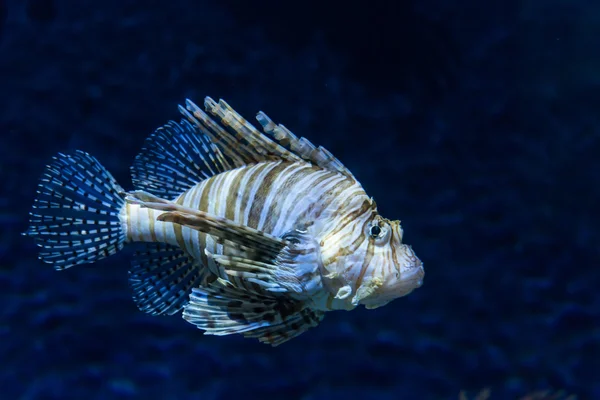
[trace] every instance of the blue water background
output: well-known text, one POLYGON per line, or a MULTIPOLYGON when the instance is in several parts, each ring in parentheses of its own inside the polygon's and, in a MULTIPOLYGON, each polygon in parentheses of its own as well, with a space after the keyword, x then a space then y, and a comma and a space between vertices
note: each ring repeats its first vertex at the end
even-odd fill
POLYGON ((600 399, 600 311, 599 219, 600 186, 600 3, 592 1, 512 0, 320 2, 148 0, 142 1, 0 0, 0 399, 432 399, 457 399, 459 391, 492 387, 492 399, 512 399, 538 389, 566 389, 585 399, 600 399), (43 167, 55 153, 82 149, 95 155, 126 188, 130 188, 129 167, 147 135, 166 121, 179 118, 176 106, 188 98, 200 103, 205 95, 225 99, 250 120, 259 109, 297 133, 330 150, 353 171, 386 217, 402 220, 406 238, 426 265, 424 287, 378 310, 329 313, 319 327, 276 349, 239 337, 208 337, 178 317, 149 317, 135 309, 127 284, 128 253, 59 273, 38 261, 32 240, 21 236, 43 167))

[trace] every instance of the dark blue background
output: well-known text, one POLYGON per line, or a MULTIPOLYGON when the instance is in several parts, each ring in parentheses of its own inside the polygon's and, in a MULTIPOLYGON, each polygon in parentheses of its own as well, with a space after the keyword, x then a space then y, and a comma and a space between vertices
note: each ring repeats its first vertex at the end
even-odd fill
POLYGON ((218 1, 0 0, 0 399, 213 399, 242 398, 331 399, 456 399, 459 391, 492 386, 494 399, 511 399, 537 389, 564 388, 586 399, 600 399, 600 282, 598 217, 600 161, 600 4, 596 1, 432 0, 347 2, 222 0, 218 1), (96 156, 126 188, 131 188, 128 168, 147 135, 169 119, 179 119, 176 106, 188 97, 200 103, 205 95, 223 98, 249 119, 260 109, 292 131, 328 148, 354 172, 386 217, 403 220, 406 242, 411 243, 427 267, 423 288, 379 310, 329 313, 319 327, 275 349, 240 337, 207 337, 178 317, 149 317, 136 310, 127 285, 128 254, 59 273, 37 260, 32 240, 21 236, 43 167, 57 151, 85 150, 96 156))

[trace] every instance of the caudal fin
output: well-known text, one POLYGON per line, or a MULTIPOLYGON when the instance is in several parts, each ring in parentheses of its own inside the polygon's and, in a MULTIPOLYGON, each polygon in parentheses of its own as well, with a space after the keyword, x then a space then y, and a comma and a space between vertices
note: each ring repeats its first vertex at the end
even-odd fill
POLYGON ((125 235, 119 218, 119 214, 124 204, 124 191, 112 176, 95 158, 84 152, 78 151, 72 155, 59 154, 51 164, 47 166, 39 184, 36 198, 30 216, 30 227, 24 234, 33 237, 40 248, 39 258, 44 262, 53 264, 56 270, 62 270, 79 264, 92 263, 115 253, 124 246, 125 235))

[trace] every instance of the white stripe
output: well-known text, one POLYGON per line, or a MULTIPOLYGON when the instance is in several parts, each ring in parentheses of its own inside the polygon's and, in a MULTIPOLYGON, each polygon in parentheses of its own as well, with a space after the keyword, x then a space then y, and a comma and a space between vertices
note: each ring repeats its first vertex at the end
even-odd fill
POLYGON ((244 225, 248 226, 249 216, 255 198, 259 188, 263 185, 264 179, 267 174, 273 169, 281 163, 279 160, 278 162, 268 163, 264 168, 259 174, 251 183, 251 187, 250 192, 246 206, 244 212, 244 216, 241 222, 244 225))
MULTIPOLYGON (((218 215, 225 217, 227 210, 227 201, 230 196, 237 196, 237 193, 233 193, 232 190, 233 185, 237 178, 242 172, 242 169, 237 169, 226 174, 226 179, 221 190, 221 194, 223 198, 219 205, 218 215)), ((234 213, 233 220, 237 219, 234 213)))
POLYGON ((271 215, 273 215, 272 205, 275 197, 282 196, 282 192, 280 190, 280 186, 287 180, 303 169, 309 168, 311 164, 290 164, 281 172, 273 182, 265 200, 261 213, 257 227, 258 230, 262 230, 267 219, 271 215), (289 170, 294 170, 290 172, 289 170))
POLYGON ((139 210, 138 216, 139 220, 139 225, 140 241, 145 242, 152 242, 152 236, 150 230, 150 225, 149 223, 151 210, 146 208, 139 210))
MULTIPOLYGON (((195 231, 182 225, 182 230, 181 234, 183 241, 183 250, 185 250, 192 254, 194 246, 193 245, 192 233, 195 231)), ((184 205, 189 204, 193 199, 192 193, 194 192, 195 186, 192 188, 187 190, 180 195, 180 203, 184 205)))
MULTIPOLYGON (((281 206, 279 218, 272 231, 272 235, 279 236, 286 232, 284 231, 289 229, 288 219, 296 221, 297 214, 290 214, 290 208, 299 202, 298 195, 306 191, 318 178, 323 176, 324 172, 322 171, 317 171, 308 174, 295 184, 292 190, 290 190, 286 193, 281 206)), ((310 189, 307 194, 310 196, 310 189)))
POLYGON ((128 217, 130 222, 131 232, 129 232, 132 241, 137 242, 147 242, 151 241, 151 235, 149 231, 149 210, 145 208, 141 208, 140 205, 134 204, 129 204, 129 213, 128 217))
MULTIPOLYGON (((166 223, 161 221, 155 220, 154 225, 154 232, 156 237, 156 241, 159 243, 168 243, 168 238, 166 237, 166 233, 164 225, 168 224, 166 223)), ((163 214, 165 212, 156 210, 154 214, 155 218, 156 219, 157 219, 159 215, 163 214)))
MULTIPOLYGON (((289 215, 289 219, 297 219, 303 212, 307 210, 309 206, 313 204, 317 200, 325 193, 333 189, 338 184, 343 180, 348 179, 343 175, 339 174, 335 174, 330 177, 325 179, 318 184, 311 190, 309 195, 298 201, 293 209, 289 215)), ((314 210, 315 213, 318 210, 314 210)))
POLYGON ((261 164, 257 164, 244 170, 244 176, 243 176, 237 193, 231 195, 236 195, 236 201, 234 213, 234 220, 239 223, 243 223, 242 213, 241 210, 242 206, 242 202, 244 199, 243 195, 247 188, 250 180, 254 175, 256 171, 260 168, 261 164))
POLYGON ((170 244, 174 246, 179 246, 175 233, 174 224, 170 222, 161 222, 157 221, 157 223, 161 225, 161 231, 164 242, 170 244))
POLYGON ((336 212, 343 210, 345 215, 361 208, 364 201, 368 199, 361 186, 356 182, 354 184, 337 194, 333 202, 329 203, 328 210, 326 210, 319 216, 319 220, 323 222, 323 225, 321 229, 323 233, 331 231, 337 226, 338 222, 337 220, 331 220, 329 210, 336 212))
MULTIPOLYGON (((226 200, 227 193, 223 193, 221 187, 223 182, 229 174, 219 174, 213 178, 214 181, 211 186, 210 190, 208 194, 208 202, 207 213, 214 215, 218 215, 220 203, 226 200)), ((214 239, 212 235, 207 235, 206 242, 206 247, 210 252, 218 254, 223 254, 222 245, 220 244, 214 239)))
POLYGON ((140 237, 138 231, 138 226, 137 222, 139 218, 139 212, 140 206, 136 204, 130 204, 129 212, 128 219, 129 217, 131 231, 130 233, 132 241, 136 242, 140 241, 140 237))
MULTIPOLYGON (((203 194, 207 184, 207 180, 205 180, 195 186, 193 195, 190 199, 190 203, 188 206, 193 209, 200 210, 200 205, 203 194)), ((203 260, 203 250, 200 245, 198 231, 194 231, 193 234, 191 241, 192 241, 192 251, 190 252, 196 260, 203 260)), ((210 203, 210 197, 206 200, 210 203)))

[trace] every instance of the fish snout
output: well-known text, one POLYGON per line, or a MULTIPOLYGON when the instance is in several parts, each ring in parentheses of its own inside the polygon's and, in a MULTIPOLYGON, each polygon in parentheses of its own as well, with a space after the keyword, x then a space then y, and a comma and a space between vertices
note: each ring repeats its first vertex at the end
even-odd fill
POLYGON ((425 273, 423 263, 416 255, 410 246, 406 246, 405 251, 405 256, 401 263, 398 273, 398 280, 403 282, 403 285, 410 286, 414 289, 422 286, 425 273))

